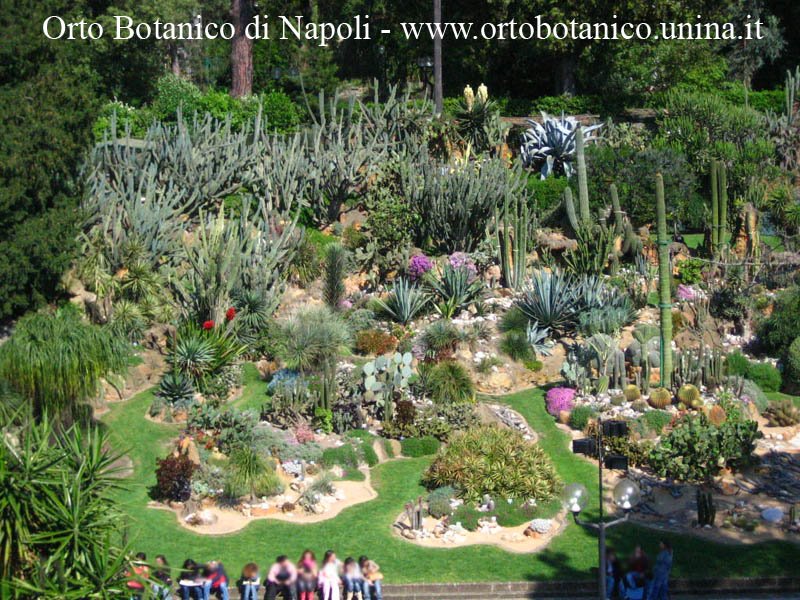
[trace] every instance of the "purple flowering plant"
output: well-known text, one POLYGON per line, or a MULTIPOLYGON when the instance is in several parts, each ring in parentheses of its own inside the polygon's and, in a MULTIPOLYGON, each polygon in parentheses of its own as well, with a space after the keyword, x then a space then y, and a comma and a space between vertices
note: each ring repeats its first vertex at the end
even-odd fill
POLYGON ((576 394, 576 390, 572 388, 562 387, 554 387, 547 391, 546 398, 546 406, 547 412, 553 416, 558 416, 561 411, 571 411, 574 405, 574 398, 576 394))
POLYGON ((416 280, 422 277, 433 268, 433 260, 423 254, 416 254, 409 261, 408 270, 408 274, 411 280, 416 280))

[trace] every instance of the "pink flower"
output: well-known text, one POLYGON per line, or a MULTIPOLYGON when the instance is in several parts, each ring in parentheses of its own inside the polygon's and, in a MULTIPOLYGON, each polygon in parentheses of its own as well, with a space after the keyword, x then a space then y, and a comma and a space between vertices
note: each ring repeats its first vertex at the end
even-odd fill
POLYGON ((546 398, 546 408, 548 413, 554 416, 558 416, 561 411, 571 411, 574 405, 574 398, 576 393, 575 389, 563 387, 555 387, 547 391, 546 398))
POLYGON ((422 277, 422 276, 433 268, 433 262, 430 258, 423 254, 418 254, 410 258, 408 269, 408 274, 411 280, 416 280, 422 277))
POLYGON ((697 293, 692 287, 683 284, 679 284, 676 291, 676 295, 679 300, 684 301, 689 301, 697 299, 697 293))

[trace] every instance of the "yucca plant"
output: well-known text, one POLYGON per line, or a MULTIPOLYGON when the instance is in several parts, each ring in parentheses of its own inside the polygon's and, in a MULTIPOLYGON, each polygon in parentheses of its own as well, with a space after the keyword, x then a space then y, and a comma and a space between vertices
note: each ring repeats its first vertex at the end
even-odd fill
POLYGON ((242 445, 234 449, 230 457, 230 488, 234 490, 246 490, 252 502, 256 499, 259 487, 263 487, 263 480, 269 476, 271 470, 268 464, 254 448, 246 445, 242 445))
POLYGON ((196 384, 202 381, 213 372, 215 361, 213 343, 199 331, 180 332, 171 356, 172 367, 179 373, 183 374, 196 384))
POLYGON ((466 308, 472 303, 480 300, 484 292, 483 282, 475 276, 475 272, 464 266, 457 267, 447 264, 442 270, 438 277, 430 270, 425 277, 426 285, 430 288, 435 298, 434 307, 444 318, 449 319, 454 317, 458 311, 466 308))
POLYGON ((338 357, 351 340, 351 335, 347 324, 338 316, 325 307, 310 307, 301 310, 278 325, 276 353, 290 369, 296 369, 302 372, 320 372, 334 365, 338 357))
POLYGON ((110 320, 110 325, 116 334, 132 342, 140 340, 144 334, 146 326, 146 320, 139 306, 131 301, 122 299, 114 303, 110 320))
POLYGON ((458 362, 447 360, 439 363, 431 367, 426 374, 425 382, 427 391, 435 403, 444 404, 452 404, 470 402, 475 400, 475 390, 469 372, 458 362))
POLYGON ((411 283, 403 277, 397 279, 385 300, 379 299, 375 300, 379 310, 394 321, 406 325, 425 309, 429 301, 428 295, 419 287, 411 283))

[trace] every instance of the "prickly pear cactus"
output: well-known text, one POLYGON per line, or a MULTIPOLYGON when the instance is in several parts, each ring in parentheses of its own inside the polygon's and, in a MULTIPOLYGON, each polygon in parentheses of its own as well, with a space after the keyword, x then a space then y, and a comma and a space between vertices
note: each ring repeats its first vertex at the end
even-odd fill
POLYGON ((408 388, 410 380, 414 373, 412 368, 413 356, 408 352, 402 354, 398 352, 392 355, 380 356, 365 364, 362 369, 364 377, 363 383, 365 391, 364 398, 369 401, 377 401, 382 407, 384 420, 388 421, 392 420, 394 403, 397 395, 408 388))

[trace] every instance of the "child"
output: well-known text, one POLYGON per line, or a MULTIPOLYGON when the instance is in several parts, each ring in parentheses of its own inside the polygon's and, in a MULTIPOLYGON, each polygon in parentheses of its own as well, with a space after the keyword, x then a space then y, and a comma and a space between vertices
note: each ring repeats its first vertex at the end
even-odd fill
POLYGON ((257 600, 259 587, 260 587, 260 576, 258 566, 252 562, 245 565, 242 572, 238 587, 240 592, 241 600, 257 600))
POLYGON ((211 594, 214 593, 222 600, 229 600, 228 585, 228 577, 222 564, 217 561, 210 561, 207 565, 204 573, 205 577, 204 588, 204 600, 209 600, 211 594))
POLYGON ((303 553, 297 565, 298 575, 298 584, 299 600, 314 600, 315 593, 317 588, 318 569, 313 551, 307 549, 303 553))
POLYGON ((325 555, 318 575, 319 585, 322 595, 322 600, 340 600, 339 586, 340 580, 339 574, 340 568, 340 564, 335 554, 332 550, 328 550, 325 555))
POLYGON ((352 557, 347 557, 344 563, 344 571, 343 578, 346 595, 346 600, 363 600, 363 586, 364 580, 358 564, 352 557))
POLYGON ((172 586, 172 580, 169 565, 164 555, 157 555, 155 560, 156 562, 156 570, 153 574, 153 580, 152 589, 154 597, 158 600, 172 600, 171 588, 172 586))
POLYGON ((382 583, 383 575, 380 571, 379 565, 365 556, 360 556, 359 561, 362 574, 364 578, 363 582, 364 586, 364 600, 382 600, 382 583))

